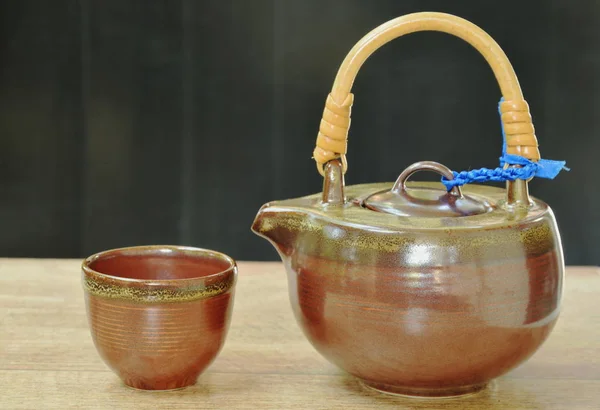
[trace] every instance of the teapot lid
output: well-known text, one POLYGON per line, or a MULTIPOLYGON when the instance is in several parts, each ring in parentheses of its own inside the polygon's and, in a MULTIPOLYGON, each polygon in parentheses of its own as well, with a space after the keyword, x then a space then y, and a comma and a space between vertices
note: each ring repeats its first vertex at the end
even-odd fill
POLYGON ((424 170, 435 171, 450 180, 454 177, 452 171, 443 165, 432 161, 422 161, 414 164, 405 169, 390 190, 376 192, 363 200, 362 205, 371 210, 401 216, 438 217, 458 217, 476 215, 490 212, 493 208, 490 203, 480 198, 464 195, 458 186, 449 191, 432 187, 406 186, 406 182, 414 173, 424 170))

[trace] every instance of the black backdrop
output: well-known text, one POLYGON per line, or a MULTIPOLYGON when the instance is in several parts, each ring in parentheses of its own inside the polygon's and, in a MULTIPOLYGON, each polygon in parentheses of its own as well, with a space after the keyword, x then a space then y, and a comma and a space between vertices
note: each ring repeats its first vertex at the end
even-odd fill
MULTIPOLYGON (((600 230, 597 156, 600 149, 600 80, 600 2, 593 0, 494 1, 393 0, 1 0, 0 17, 0 256, 79 257, 104 249, 137 244, 176 243, 219 249, 238 259, 277 259, 269 244, 248 230, 261 203, 321 191, 321 181, 311 156, 325 98, 341 61, 357 40, 374 27, 394 17, 416 11, 432 10, 455 13, 483 27, 497 40, 511 59, 531 108, 544 158, 567 160, 573 170, 552 181, 534 180, 530 191, 550 204, 557 215, 569 264, 600 264, 600 230)), ((491 71, 476 51, 462 41, 439 33, 418 33, 395 41, 374 54, 363 68, 353 88, 356 96, 350 140, 348 184, 394 180, 407 165, 418 160, 437 160, 456 170, 495 166, 502 146, 496 109, 500 94, 491 71)))

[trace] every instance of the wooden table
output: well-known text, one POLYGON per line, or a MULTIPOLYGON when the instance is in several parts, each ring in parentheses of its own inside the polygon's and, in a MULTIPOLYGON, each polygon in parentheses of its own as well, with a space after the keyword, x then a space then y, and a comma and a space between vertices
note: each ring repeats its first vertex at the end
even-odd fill
POLYGON ((79 260, 0 259, 0 408, 5 409, 144 409, 355 409, 561 409, 600 409, 600 268, 568 268, 563 314, 552 335, 535 356, 522 366, 496 381, 494 386, 475 396, 437 401, 386 396, 363 390, 355 380, 321 358, 304 337, 295 322, 289 306, 285 274, 281 263, 239 262, 239 279, 231 329, 223 351, 194 387, 172 392, 141 392, 124 387, 97 355, 89 333, 80 284, 79 260))

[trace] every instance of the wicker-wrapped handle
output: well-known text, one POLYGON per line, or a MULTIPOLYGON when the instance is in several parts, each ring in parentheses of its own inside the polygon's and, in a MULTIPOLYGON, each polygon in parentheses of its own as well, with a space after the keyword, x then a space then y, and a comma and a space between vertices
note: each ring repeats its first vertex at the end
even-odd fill
POLYGON ((454 35, 468 42, 482 54, 492 69, 499 84, 504 100, 500 105, 501 117, 505 132, 508 154, 519 155, 534 161, 540 160, 540 155, 528 104, 523 98, 520 86, 511 64, 499 45, 483 30, 466 20, 449 14, 430 12, 424 12, 406 15, 387 22, 373 30, 361 39, 352 49, 343 62, 337 74, 331 93, 328 95, 313 156, 316 161, 319 172, 324 176, 323 165, 335 158, 341 158, 344 174, 347 168, 345 156, 347 149, 347 137, 350 124, 351 107, 353 102, 352 85, 361 66, 372 53, 391 40, 406 34, 422 31, 439 31, 454 35))

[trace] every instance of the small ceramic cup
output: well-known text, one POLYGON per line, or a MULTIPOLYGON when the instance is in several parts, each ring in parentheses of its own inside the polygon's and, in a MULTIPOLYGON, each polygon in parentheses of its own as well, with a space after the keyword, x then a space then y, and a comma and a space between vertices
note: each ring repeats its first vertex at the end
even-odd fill
POLYGON ((195 384, 198 377, 214 360, 223 346, 230 323, 237 273, 236 261, 224 254, 209 250, 176 246, 140 246, 105 251, 89 257, 82 263, 82 278, 88 319, 94 343, 102 359, 129 387, 145 390, 165 390, 178 389, 195 384))

